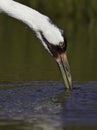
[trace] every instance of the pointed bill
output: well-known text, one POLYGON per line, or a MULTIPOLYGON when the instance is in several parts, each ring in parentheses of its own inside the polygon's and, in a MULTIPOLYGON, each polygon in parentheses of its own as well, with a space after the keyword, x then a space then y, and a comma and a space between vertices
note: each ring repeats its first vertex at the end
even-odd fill
POLYGON ((70 70, 70 66, 69 66, 66 54, 67 53, 63 54, 60 56, 60 60, 57 61, 59 62, 57 62, 59 66, 60 70, 61 71, 64 82, 65 85, 67 89, 72 89, 72 80, 70 70))

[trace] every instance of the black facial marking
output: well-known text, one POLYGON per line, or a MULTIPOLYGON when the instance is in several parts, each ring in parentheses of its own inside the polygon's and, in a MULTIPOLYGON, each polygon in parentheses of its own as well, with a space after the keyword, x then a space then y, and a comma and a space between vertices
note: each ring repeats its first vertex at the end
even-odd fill
POLYGON ((67 42, 63 29, 61 32, 64 39, 65 47, 67 50, 67 42))
POLYGON ((49 23, 50 23, 55 26, 55 25, 51 19, 49 17, 48 19, 49 23))
POLYGON ((54 57, 57 58, 59 55, 60 54, 64 53, 66 50, 67 46, 67 42, 65 38, 64 37, 65 40, 63 41, 65 41, 62 46, 58 45, 54 45, 48 42, 46 38, 44 36, 42 32, 40 30, 40 33, 48 48, 54 57))

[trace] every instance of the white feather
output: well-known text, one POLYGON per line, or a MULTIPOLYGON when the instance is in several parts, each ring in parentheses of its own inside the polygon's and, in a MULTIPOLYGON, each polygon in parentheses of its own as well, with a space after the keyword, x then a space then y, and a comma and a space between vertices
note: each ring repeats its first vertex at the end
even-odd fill
POLYGON ((52 24, 50 22, 48 17, 31 8, 19 3, 12 0, 0 0, 0 11, 2 11, 9 15, 10 16, 24 22, 26 24, 32 29, 36 32, 37 36, 42 42, 45 47, 46 48, 47 48, 40 34, 39 35, 39 31, 41 31, 46 39, 52 44, 57 45, 60 43, 58 42, 63 42, 64 40, 61 34, 61 32, 59 28, 52 24))

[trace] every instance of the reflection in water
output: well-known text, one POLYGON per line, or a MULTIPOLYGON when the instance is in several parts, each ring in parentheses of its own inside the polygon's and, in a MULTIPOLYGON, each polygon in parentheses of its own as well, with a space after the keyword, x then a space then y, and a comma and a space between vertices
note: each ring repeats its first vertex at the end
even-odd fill
MULTIPOLYGON (((55 125, 53 124, 47 123, 44 121, 42 120, 44 119, 37 120, 39 119, 35 119, 38 121, 36 122, 32 120, 27 121, 29 122, 14 120, 6 120, 0 121, 1 122, 3 123, 0 123, 0 129, 3 130, 11 130, 9 129, 18 130, 33 130, 31 129, 36 130, 42 130, 40 129, 45 130, 62 130, 62 128, 59 124, 59 123, 55 125)), ((46 117, 45 119, 47 119, 46 117)))
POLYGON ((0 128, 3 128, 4 126, 4 130, 8 130, 13 128, 15 130, 21 129, 22 130, 32 130, 30 129, 37 130, 35 129, 40 130, 40 129, 47 130, 61 130, 63 125, 62 126, 63 122, 61 114, 62 108, 62 103, 65 103, 65 97, 67 98, 67 92, 66 90, 66 95, 63 96, 61 100, 61 94, 62 96, 63 94, 63 90, 65 95, 64 86, 61 83, 57 82, 28 82, 30 83, 20 84, 5 84, 4 87, 1 85, 0 96, 0 109, 1 107, 0 116, 0 128), (56 101, 52 99, 57 99, 57 101, 56 101), (59 94, 60 92, 60 96, 59 94))
POLYGON ((97 103, 96 105, 97 99, 97 83, 95 82, 83 84, 74 84, 75 88, 72 92, 64 91, 64 87, 62 83, 60 82, 27 82, 29 83, 19 84, 6 84, 1 86, 0 93, 0 130, 4 130, 8 130, 12 129, 17 130, 21 129, 22 130, 31 130, 29 129, 38 130, 42 129, 45 130, 64 130, 65 128, 69 130, 74 127, 75 130, 80 129, 82 128, 87 129, 91 127, 95 128, 95 130, 97 129, 97 103), (86 128, 85 126, 90 126, 86 128))
POLYGON ((53 100, 55 103, 59 103, 57 102, 61 103, 65 103, 65 100, 66 102, 68 97, 72 91, 68 90, 66 90, 64 91, 57 96, 58 97, 53 98, 53 100))

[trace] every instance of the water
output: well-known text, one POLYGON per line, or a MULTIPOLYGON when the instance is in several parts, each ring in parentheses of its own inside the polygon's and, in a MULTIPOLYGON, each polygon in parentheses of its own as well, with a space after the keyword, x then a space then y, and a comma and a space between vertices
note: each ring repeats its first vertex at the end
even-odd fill
POLYGON ((97 6, 97 1, 81 0, 83 1, 69 0, 62 0, 58 1, 46 0, 33 0, 33 2, 29 1, 17 0, 30 6, 51 17, 61 28, 65 30, 65 34, 68 42, 68 47, 67 52, 74 84, 72 92, 66 91, 63 84, 61 75, 59 71, 56 63, 53 58, 49 55, 41 45, 37 39, 35 35, 27 26, 20 22, 3 14, 0 14, 0 130, 66 130, 81 130, 83 129, 88 130, 97 130, 97 71, 96 73, 97 67, 97 18, 96 14, 97 6))
POLYGON ((97 82, 92 82, 80 84, 75 82, 73 91, 66 91, 63 86, 62 82, 56 81, 55 83, 54 81, 48 82, 47 81, 43 82, 33 81, 35 82, 30 82, 18 84, 1 84, 0 87, 0 130, 42 130, 62 130, 69 129, 69 130, 74 128, 75 130, 79 128, 80 129, 97 129, 97 82))

